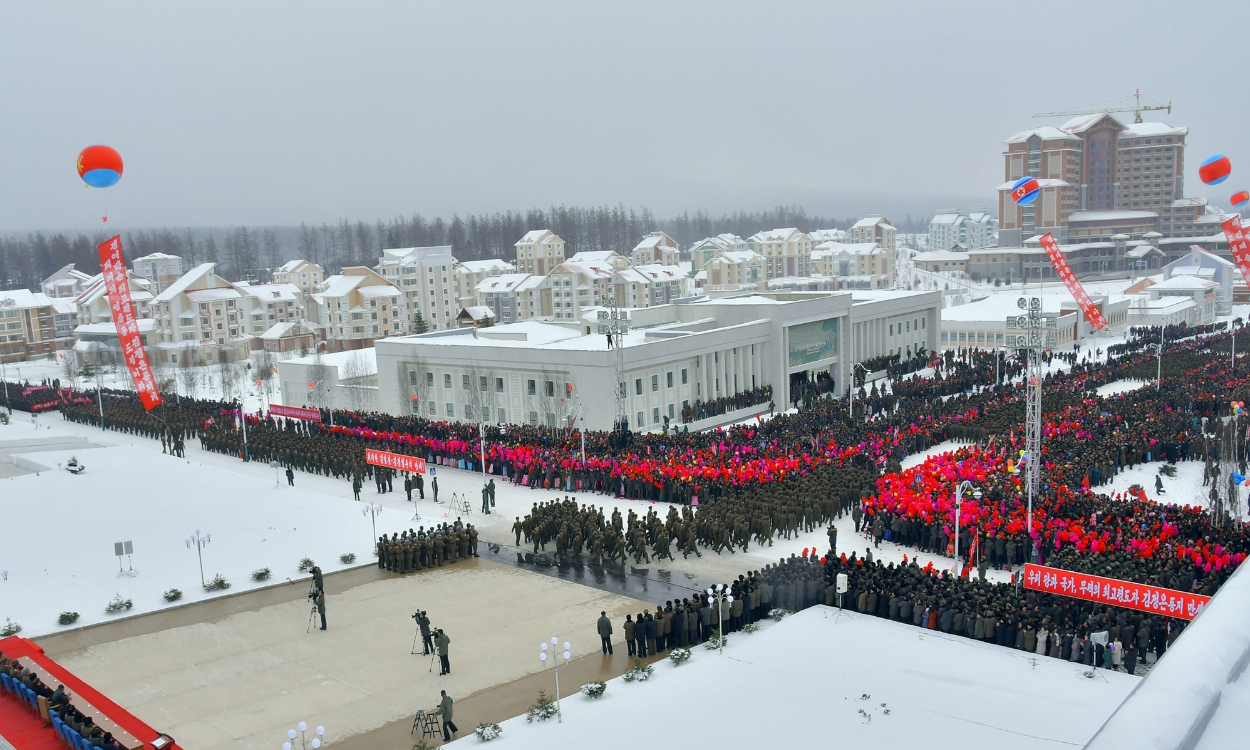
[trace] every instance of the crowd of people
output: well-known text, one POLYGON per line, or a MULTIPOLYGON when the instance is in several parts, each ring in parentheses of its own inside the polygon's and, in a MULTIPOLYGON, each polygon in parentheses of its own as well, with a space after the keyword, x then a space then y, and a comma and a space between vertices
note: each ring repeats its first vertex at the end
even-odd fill
POLYGON ((92 717, 82 712, 73 705, 69 692, 60 684, 54 689, 45 684, 36 672, 16 659, 10 659, 0 652, 0 674, 31 691, 39 698, 41 716, 46 710, 48 717, 45 726, 55 722, 61 722, 92 746, 101 750, 122 750, 121 744, 116 741, 112 734, 98 726, 92 717))
POLYGON ((772 386, 762 386, 735 394, 736 395, 706 400, 697 400, 693 403, 682 407, 681 418, 683 423, 688 423, 746 408, 770 403, 769 411, 772 412, 772 386))

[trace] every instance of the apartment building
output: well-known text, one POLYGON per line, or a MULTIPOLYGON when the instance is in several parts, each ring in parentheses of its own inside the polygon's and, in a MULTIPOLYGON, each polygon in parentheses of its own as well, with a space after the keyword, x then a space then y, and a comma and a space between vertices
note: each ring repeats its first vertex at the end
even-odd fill
POLYGON ((487 260, 461 262, 455 267, 454 284, 454 290, 457 306, 461 308, 477 304, 477 287, 485 278, 514 273, 516 269, 512 264, 500 259, 485 259, 487 260))
POLYGON ((216 274, 215 263, 204 263, 195 267, 167 287, 152 300, 150 310, 154 324, 155 363, 180 365, 195 364, 208 364, 221 361, 236 361, 247 357, 252 336, 254 298, 237 285, 216 274))
POLYGON ((705 270, 708 262, 721 253, 747 251, 748 249, 746 240, 733 234, 727 233, 712 237, 706 238, 695 243, 690 250, 692 269, 693 275, 705 270))
POLYGON ((249 317, 249 333, 258 336, 272 328, 275 324, 305 321, 307 314, 304 295, 298 287, 290 283, 278 283, 249 285, 241 282, 238 285, 244 293, 253 298, 253 309, 249 317))
MULTIPOLYGON (((81 326, 113 321, 113 314, 102 274, 96 274, 73 301, 76 311, 76 323, 81 326)), ((156 295, 156 283, 128 269, 127 275, 133 314, 136 319, 147 319, 153 317, 152 304, 156 295)))
POLYGON ((567 261, 557 266, 548 277, 553 315, 558 320, 580 320, 583 313, 587 308, 603 305, 614 298, 613 282, 616 272, 611 266, 567 261))
POLYGON ((706 273, 705 288, 724 287, 753 286, 766 279, 764 257, 752 250, 723 252, 708 261, 704 269, 706 273))
POLYGON ((888 251, 875 243, 847 243, 829 241, 819 244, 812 253, 812 274, 837 280, 836 289, 875 288, 892 288, 896 276, 892 259, 888 251))
POLYGON ((998 220, 982 208, 974 208, 966 213, 959 209, 945 209, 939 210, 929 224, 927 234, 927 248, 932 251, 948 250, 957 244, 966 249, 979 249, 997 244, 998 220))
POLYGON ((515 271, 522 273, 528 273, 540 276, 546 275, 559 265, 565 261, 565 242, 548 229, 528 231, 515 245, 516 253, 515 271))
POLYGON ((309 261, 301 259, 297 259, 286 262, 272 273, 272 282, 276 284, 291 284, 297 287, 305 299, 309 298, 325 278, 324 270, 318 265, 309 261))
POLYGON ((157 252, 143 257, 135 258, 132 262, 132 267, 135 273, 154 282, 158 293, 178 280, 184 273, 184 260, 179 256, 157 252))
POLYGON ((41 282, 41 292, 51 298, 67 298, 71 299, 81 294, 85 285, 89 284, 93 279, 92 275, 76 270, 75 264, 71 263, 63 267, 41 282))
POLYGON ((69 300, 50 297, 42 292, 21 289, 0 291, 0 362, 18 362, 54 356, 57 351, 65 350, 73 347, 74 305, 69 300))
POLYGON ((827 242, 836 242, 846 244, 851 243, 851 237, 849 231, 834 228, 830 229, 815 230, 809 233, 810 237, 815 247, 827 242))
POLYGON ((620 306, 632 308, 648 307, 670 303, 693 294, 693 281, 690 273, 680 266, 669 264, 645 264, 636 266, 617 272, 614 282, 615 298, 620 306))
POLYGON ((610 268, 616 272, 631 267, 631 260, 612 251, 581 251, 568 258, 566 262, 610 268))
POLYGON ((510 273, 484 278, 475 289, 476 304, 492 309, 497 323, 510 323, 537 317, 552 315, 551 290, 546 277, 541 277, 530 274, 510 273))
POLYGON ((456 328, 455 317, 461 308, 455 295, 454 278, 458 263, 452 254, 450 246, 431 246, 384 250, 376 271, 387 281, 401 290, 403 295, 399 301, 400 317, 405 324, 391 333, 408 333, 417 331, 418 314, 428 330, 447 330, 456 328))
POLYGON ((764 258, 764 273, 766 279, 800 276, 810 276, 812 242, 809 236, 795 228, 783 228, 758 233, 747 238, 748 249, 764 258))
POLYGON ((897 231, 888 218, 879 214, 871 214, 855 222, 850 231, 850 242, 855 243, 863 243, 872 242, 886 250, 892 258, 897 257, 897 231))
MULTIPOLYGON (((364 267, 345 267, 341 274, 328 277, 309 300, 309 313, 314 322, 324 327, 326 350, 332 352, 372 347, 375 340, 409 332, 409 322, 404 318, 408 308, 404 293, 396 283, 371 269, 364 267)), ((445 266, 451 273, 452 263, 446 260, 445 266)), ((456 327, 453 323, 443 323, 443 328, 456 327)), ((449 287, 445 284, 442 289, 449 293, 449 287)), ((450 308, 450 299, 445 306, 450 308)))
POLYGON ((632 249, 631 259, 633 266, 648 265, 659 265, 674 266, 680 264, 680 253, 678 243, 661 231, 654 231, 647 236, 632 249))

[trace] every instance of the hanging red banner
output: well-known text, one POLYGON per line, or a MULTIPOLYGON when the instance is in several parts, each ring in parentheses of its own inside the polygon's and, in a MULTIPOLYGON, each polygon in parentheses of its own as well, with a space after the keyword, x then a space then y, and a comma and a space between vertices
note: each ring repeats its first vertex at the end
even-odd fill
POLYGON ((1194 619, 1210 601, 1210 597, 1171 589, 1085 574, 1056 568, 1027 563, 1024 572, 1024 587, 1059 595, 1188 620, 1194 619))
POLYGON ((318 410, 287 406, 274 404, 270 406, 270 414, 274 416, 320 422, 321 420, 321 414, 318 410))
POLYGON ((1090 298, 1068 264, 1052 234, 1048 232, 1039 240, 1056 272, 1063 281, 1080 309, 1095 331, 1102 330, 1107 324, 1106 319, 1090 298))
POLYGON ((372 449, 366 449, 366 460, 368 464, 410 472, 422 474, 426 472, 426 461, 422 458, 372 449))
POLYGON ((1222 224, 1223 230, 1235 262, 1245 280, 1250 284, 1250 240, 1241 224, 1239 215, 1234 215, 1222 224))
POLYGON ((98 246, 103 277, 106 285, 109 303, 124 360, 145 410, 149 411, 161 403, 162 399, 153 374, 149 365, 132 303, 120 237, 116 236, 98 246))

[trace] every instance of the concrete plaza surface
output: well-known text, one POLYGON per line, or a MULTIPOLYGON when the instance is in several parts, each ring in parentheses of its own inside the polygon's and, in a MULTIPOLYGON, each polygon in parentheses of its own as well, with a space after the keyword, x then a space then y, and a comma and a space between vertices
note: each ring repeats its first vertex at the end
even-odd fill
POLYGON ((603 609, 618 623, 645 603, 551 577, 475 559, 412 575, 391 577, 336 591, 336 577, 327 580, 327 631, 306 631, 310 606, 301 596, 209 622, 197 622, 53 655, 60 663, 151 725, 171 735, 187 750, 280 747, 287 730, 302 720, 326 727, 326 739, 331 742, 410 719, 416 709, 436 705, 440 689, 465 697, 540 672, 539 644, 553 636, 572 642, 574 654, 600 656, 594 623, 603 609), (416 628, 411 616, 419 608, 429 611, 434 626, 443 628, 450 636, 451 675, 442 678, 428 656, 410 655, 416 628))

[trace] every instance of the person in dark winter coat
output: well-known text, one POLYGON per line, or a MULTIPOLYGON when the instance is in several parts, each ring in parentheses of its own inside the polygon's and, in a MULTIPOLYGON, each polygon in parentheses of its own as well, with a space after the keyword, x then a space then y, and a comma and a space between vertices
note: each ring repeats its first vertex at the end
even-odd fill
POLYGON ((613 655, 611 639, 613 629, 610 620, 606 615, 606 611, 601 611, 601 616, 598 620, 597 625, 597 630, 601 640, 602 651, 604 655, 613 655))

